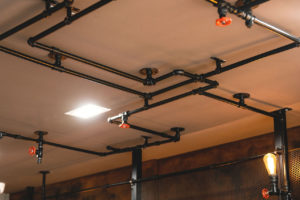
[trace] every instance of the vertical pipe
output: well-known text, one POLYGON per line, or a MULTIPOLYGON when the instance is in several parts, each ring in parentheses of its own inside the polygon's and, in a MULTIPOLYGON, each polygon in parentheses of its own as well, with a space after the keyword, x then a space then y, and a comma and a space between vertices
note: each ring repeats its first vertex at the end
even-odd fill
POLYGON ((41 192, 42 190, 41 195, 41 200, 46 200, 46 175, 51 172, 47 171, 40 171, 40 172, 42 175, 42 185, 41 192))
POLYGON ((34 187, 26 187, 26 199, 24 200, 34 200, 34 187))
POLYGON ((274 116, 274 135, 275 151, 278 152, 277 156, 278 162, 278 166, 279 186, 281 191, 283 191, 281 198, 285 200, 289 200, 291 199, 290 188, 289 171, 288 158, 288 140, 287 136, 286 119, 286 109, 280 109, 282 110, 275 111, 276 116, 274 116))
POLYGON ((141 184, 140 182, 136 182, 134 181, 138 180, 142 178, 142 150, 140 149, 136 149, 132 151, 132 182, 135 182, 131 184, 131 200, 141 200, 141 193, 142 191, 141 184))

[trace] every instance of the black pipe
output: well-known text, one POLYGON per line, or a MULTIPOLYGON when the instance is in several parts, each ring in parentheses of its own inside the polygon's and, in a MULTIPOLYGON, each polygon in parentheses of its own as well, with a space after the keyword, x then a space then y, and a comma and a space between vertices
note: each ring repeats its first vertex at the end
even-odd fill
POLYGON ((52 69, 57 71, 62 72, 75 76, 82 78, 98 83, 117 89, 130 93, 143 97, 145 97, 145 93, 140 92, 132 89, 100 79, 86 74, 81 73, 71 69, 66 68, 62 66, 57 66, 48 62, 42 60, 28 55, 22 53, 2 46, 0 46, 0 51, 2 51, 9 54, 38 64, 52 69))
MULTIPOLYGON (((145 80, 139 77, 133 75, 113 68, 82 57, 72 54, 54 47, 51 47, 41 43, 37 42, 32 46, 48 51, 53 52, 58 54, 75 60, 95 67, 127 78, 143 83, 144 83, 145 80)), ((171 77, 175 75, 182 75, 190 78, 192 79, 187 80, 171 86, 152 92, 148 94, 151 98, 158 95, 185 85, 201 80, 202 79, 197 79, 198 75, 192 74, 183 70, 174 70, 174 71, 159 77, 155 79, 155 82, 157 82, 171 77)), ((203 81, 207 83, 212 84, 213 81, 212 81, 205 79, 203 81)))
POLYGON ((35 42, 52 33, 67 25, 80 18, 101 7, 109 3, 114 0, 102 0, 92 5, 78 13, 72 16, 67 18, 67 20, 65 20, 53 26, 37 35, 33 37, 29 38, 28 42, 30 45, 34 45, 35 42))
POLYGON ((46 175, 50 172, 48 171, 40 171, 40 172, 42 175, 42 189, 41 196, 41 200, 46 200, 46 175))
POLYGON ((54 142, 43 141, 45 142, 43 143, 48 145, 57 147, 66 149, 80 152, 85 153, 86 153, 99 156, 106 156, 106 152, 98 152, 84 149, 70 146, 65 145, 61 144, 53 143, 54 142))
MULTIPOLYGON (((178 128, 170 129, 177 132, 175 136, 169 136, 167 140, 158 141, 150 142, 146 142, 143 144, 129 147, 121 148, 115 148, 109 149, 112 151, 106 152, 98 152, 84 149, 55 143, 43 140, 43 144, 44 144, 65 149, 71 150, 84 153, 95 155, 102 157, 114 154, 129 152, 133 151, 134 149, 141 148, 145 148, 153 146, 157 146, 163 144, 171 142, 176 142, 180 140, 180 131, 182 131, 185 129, 178 128)), ((20 135, 8 133, 6 132, 0 131, 0 138, 5 137, 9 137, 22 140, 31 141, 38 143, 41 140, 20 135)), ((158 135, 159 133, 162 137, 167 135, 167 134, 156 132, 158 135)), ((145 130, 144 128, 145 132, 149 133, 152 130, 146 129, 145 130)), ((156 133, 154 132, 156 131, 152 131, 152 134, 156 133)), ((143 128, 139 127, 141 131, 143 128)))
POLYGON ((238 107, 258 113, 262 114, 269 117, 272 117, 277 116, 273 113, 272 113, 249 106, 245 104, 241 104, 238 102, 218 96, 214 94, 203 91, 203 92, 200 93, 200 95, 203 95, 210 98, 224 102, 238 107))
POLYGON ((252 62, 269 56, 280 53, 287 50, 297 47, 299 47, 299 43, 294 42, 294 43, 289 44, 272 50, 262 53, 257 55, 240 61, 227 66, 221 68, 220 70, 216 70, 203 74, 203 77, 206 78, 222 73, 230 70, 241 66, 252 62))
POLYGON ((150 96, 153 97, 161 94, 166 92, 177 88, 194 82, 196 81, 192 79, 187 79, 189 80, 184 81, 168 87, 162 89, 149 93, 150 96))
POLYGON ((175 75, 175 74, 174 70, 173 72, 168 73, 154 79, 156 83, 160 81, 164 80, 171 77, 175 75))
MULTIPOLYGON (((142 178, 142 149, 135 149, 132 153, 132 167, 131 178, 132 180, 136 180, 142 178)), ((131 200, 142 200, 142 184, 140 183, 135 183, 131 184, 131 200)))
POLYGON ((33 46, 47 51, 53 52, 58 54, 75 60, 81 62, 95 67, 124 77, 127 78, 143 83, 144 81, 145 80, 141 78, 125 72, 119 70, 97 62, 90 60, 68 52, 52 47, 46 45, 38 42, 37 42, 33 44, 33 46))
POLYGON ((169 139, 173 139, 175 137, 164 133, 163 133, 155 131, 145 128, 130 124, 129 124, 131 129, 133 129, 148 133, 162 137, 169 138, 169 139))
POLYGON ((262 158, 265 154, 261 155, 257 155, 237 160, 225 162, 214 164, 209 165, 197 168, 186 170, 170 173, 152 176, 151 177, 147 177, 136 180, 127 180, 116 183, 111 184, 107 184, 100 186, 96 186, 82 189, 77 191, 60 194, 46 197, 47 199, 56 198, 64 196, 71 195, 76 193, 92 191, 99 189, 104 189, 112 187, 130 184, 135 183, 140 183, 149 181, 158 180, 165 178, 181 175, 212 169, 215 169, 231 165, 234 165, 248 161, 249 161, 262 158))
POLYGON ((112 154, 128 152, 131 152, 136 149, 141 149, 154 146, 159 146, 159 145, 168 143, 173 142, 177 142, 173 139, 165 139, 167 140, 157 141, 145 144, 137 145, 133 147, 128 147, 117 149, 119 148, 112 148, 114 149, 113 152, 109 152, 108 155, 111 153, 112 154))
POLYGON ((138 113, 149 109, 163 105, 167 103, 169 103, 180 99, 188 96, 198 94, 203 92, 204 91, 216 88, 218 85, 218 83, 216 81, 214 85, 210 85, 198 88, 188 92, 175 96, 172 97, 149 105, 136 109, 132 111, 128 111, 127 114, 130 115, 138 113))
POLYGON ((15 27, 5 32, 0 35, 0 41, 10 36, 19 31, 20 31, 25 28, 39 21, 44 18, 48 17, 49 16, 53 13, 63 8, 64 8, 65 4, 64 2, 62 3, 60 3, 49 9, 44 11, 38 15, 30 19, 15 27))
MULTIPOLYGON (((85 153, 91 154, 99 156, 104 156, 107 154, 103 152, 97 152, 88 150, 75 147, 59 144, 51 142, 50 142, 43 140, 43 144, 47 144, 48 145, 57 147, 66 149, 80 152, 85 153)), ((39 139, 36 139, 20 135, 8 133, 6 132, 0 131, 0 132, 2 135, 3 136, 10 137, 16 139, 31 141, 38 143, 39 141, 39 139)))

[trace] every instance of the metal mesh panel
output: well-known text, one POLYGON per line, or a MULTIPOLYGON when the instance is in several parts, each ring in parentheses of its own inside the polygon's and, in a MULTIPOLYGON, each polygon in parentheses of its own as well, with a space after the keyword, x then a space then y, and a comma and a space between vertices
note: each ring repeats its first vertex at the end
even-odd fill
POLYGON ((295 200, 300 199, 300 148, 289 153, 289 159, 290 175, 291 187, 293 196, 293 200, 295 200))
MULTIPOLYGON (((152 186, 152 191, 158 194, 154 195, 146 195, 146 191, 143 189, 143 200, 187 200, 185 199, 192 200, 226 200, 241 199, 245 200, 262 199, 261 192, 263 188, 267 187, 269 183, 269 179, 263 163, 261 159, 256 159, 254 160, 248 161, 238 164, 225 166, 220 168, 201 171, 166 178, 159 180, 153 181, 152 186)), ((151 183, 147 183, 148 191, 151 187, 151 183)), ((269 199, 274 199, 273 197, 269 199)))

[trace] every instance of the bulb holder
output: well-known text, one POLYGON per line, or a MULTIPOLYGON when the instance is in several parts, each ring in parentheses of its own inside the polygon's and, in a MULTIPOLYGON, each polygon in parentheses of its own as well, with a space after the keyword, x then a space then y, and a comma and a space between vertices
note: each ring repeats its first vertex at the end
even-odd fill
POLYGON ((278 196, 282 193, 278 187, 278 176, 276 175, 271 175, 273 176, 269 176, 270 180, 270 187, 269 189, 265 188, 262 191, 262 195, 264 199, 269 199, 271 195, 272 196, 278 196))
POLYGON ((272 176, 268 176, 270 177, 270 185, 271 187, 269 193, 271 195, 279 195, 280 191, 278 187, 278 176, 276 175, 272 176))

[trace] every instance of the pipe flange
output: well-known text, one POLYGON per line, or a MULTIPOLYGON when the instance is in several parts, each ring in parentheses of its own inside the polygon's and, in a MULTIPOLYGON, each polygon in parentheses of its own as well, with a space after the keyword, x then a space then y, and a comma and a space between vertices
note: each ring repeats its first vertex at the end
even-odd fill
POLYGON ((43 131, 40 130, 36 131, 33 133, 39 136, 43 135, 42 136, 49 134, 48 133, 47 131, 43 131))
POLYGON ((156 68, 143 68, 139 70, 139 73, 142 75, 149 75, 147 74, 151 73, 151 75, 155 75, 158 74, 159 70, 156 68))
POLYGON ((248 93, 236 93, 238 94, 234 94, 233 97, 234 98, 239 100, 239 104, 240 106, 245 105, 245 99, 250 97, 250 94, 248 93))
POLYGON ((41 171, 39 171, 39 173, 44 174, 49 174, 50 172, 51 171, 43 170, 41 171))
POLYGON ((49 58, 55 60, 56 60, 57 56, 59 55, 61 60, 65 60, 66 58, 66 57, 60 54, 53 52, 55 51, 50 51, 48 55, 49 58))

